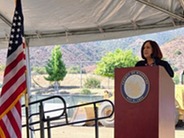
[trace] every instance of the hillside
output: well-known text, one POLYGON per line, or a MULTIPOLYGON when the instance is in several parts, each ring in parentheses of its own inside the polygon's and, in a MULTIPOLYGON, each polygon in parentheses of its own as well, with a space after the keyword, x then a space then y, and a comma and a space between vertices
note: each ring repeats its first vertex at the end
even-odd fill
POLYGON ((177 38, 165 44, 161 47, 164 57, 169 61, 174 68, 175 72, 179 73, 180 74, 184 69, 184 37, 181 37, 177 38))
MULTIPOLYGON (((99 61, 106 53, 111 51, 112 53, 115 49, 120 48, 126 50, 131 49, 136 55, 140 56, 140 49, 142 45, 142 44, 145 40, 150 39, 157 41, 161 47, 161 48, 163 52, 165 60, 166 59, 170 62, 173 67, 175 71, 180 72, 184 69, 184 60, 183 56, 184 52, 184 28, 180 29, 166 32, 151 34, 126 38, 121 39, 91 42, 85 43, 73 44, 63 45, 61 46, 61 50, 63 55, 63 59, 67 67, 75 66, 80 64, 84 67, 86 67, 90 65, 94 65, 96 61, 99 61)), ((41 47, 31 47, 30 50, 30 63, 32 67, 35 66, 45 66, 47 62, 51 55, 51 52, 54 46, 43 46, 41 47)), ((0 49, 0 65, 5 64, 6 56, 6 49, 2 49, 1 51, 0 49)))

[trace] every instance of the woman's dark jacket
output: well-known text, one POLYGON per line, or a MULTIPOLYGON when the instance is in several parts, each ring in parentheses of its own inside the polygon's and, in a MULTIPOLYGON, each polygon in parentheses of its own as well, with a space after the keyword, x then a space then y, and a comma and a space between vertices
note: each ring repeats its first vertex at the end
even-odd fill
MULTIPOLYGON (((155 61, 153 65, 153 66, 158 65, 163 66, 170 76, 170 77, 174 77, 174 73, 169 63, 166 61, 158 59, 155 59, 155 61)), ((147 64, 146 60, 140 60, 142 61, 138 61, 135 66, 146 66, 147 64)))

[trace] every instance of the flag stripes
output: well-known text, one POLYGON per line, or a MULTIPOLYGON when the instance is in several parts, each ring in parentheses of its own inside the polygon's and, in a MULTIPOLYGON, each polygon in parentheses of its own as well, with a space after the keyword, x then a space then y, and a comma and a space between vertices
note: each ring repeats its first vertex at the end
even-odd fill
POLYGON ((24 50, 25 46, 23 42, 23 34, 24 30, 23 25, 23 16, 22 12, 21 1, 20 0, 16 0, 16 8, 14 14, 13 20, 10 37, 8 51, 7 56, 6 67, 4 73, 4 78, 3 83, 2 90, 0 94, 0 138, 20 138, 22 137, 21 132, 22 125, 21 102, 21 96, 26 93, 27 88, 26 81, 26 64, 24 50))

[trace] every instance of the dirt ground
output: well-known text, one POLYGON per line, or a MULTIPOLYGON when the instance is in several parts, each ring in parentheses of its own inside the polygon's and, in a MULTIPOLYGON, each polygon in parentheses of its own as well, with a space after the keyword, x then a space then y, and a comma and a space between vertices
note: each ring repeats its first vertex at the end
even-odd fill
MULTIPOLYGON (((91 127, 83 126, 66 126, 58 128, 53 128, 51 132, 51 138, 95 138, 95 128, 90 126, 91 127)), ((114 138, 114 128, 109 128, 101 126, 99 128, 99 138, 114 138)), ((184 138, 184 127, 183 129, 179 129, 175 130, 175 138, 184 138)), ((34 134, 34 138, 40 138, 40 136, 39 132, 37 132, 34 134)), ((26 132, 24 128, 23 131, 23 138, 26 138, 26 132)), ((47 136, 47 132, 45 132, 45 138, 49 138, 47 136)))
MULTIPOLYGON (((83 126, 66 126, 58 128, 53 128, 51 132, 51 138, 95 138, 95 127, 83 126)), ((99 127, 99 138, 113 138, 114 136, 114 129, 112 128, 103 127, 99 127)), ((40 138, 40 134, 41 133, 38 132, 34 133, 34 138, 40 138)), ((25 134, 26 130, 24 128, 23 131, 23 138, 26 138, 26 132, 25 134)), ((47 136, 47 131, 45 131, 45 138, 49 138, 47 136)))

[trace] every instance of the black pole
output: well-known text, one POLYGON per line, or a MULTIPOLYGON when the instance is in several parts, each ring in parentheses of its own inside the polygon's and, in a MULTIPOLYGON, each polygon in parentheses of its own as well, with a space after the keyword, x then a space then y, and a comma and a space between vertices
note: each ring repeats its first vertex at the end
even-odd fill
POLYGON ((49 116, 47 116, 47 126, 48 138, 51 138, 51 134, 50 123, 49 116))
POLYGON ((29 112, 28 107, 25 107, 26 111, 26 126, 27 138, 29 138, 29 118, 28 114, 29 112))
POLYGON ((28 109, 29 105, 28 103, 29 103, 28 99, 28 95, 26 92, 25 97, 25 103, 26 117, 26 126, 27 138, 29 138, 29 107, 28 109))
POLYGON ((94 105, 95 117, 95 138, 99 138, 98 124, 98 106, 97 108, 95 103, 94 105))
POLYGON ((44 117, 43 104, 41 103, 39 107, 40 112, 39 117, 40 115, 40 138, 44 138, 44 117))
POLYGON ((181 84, 184 84, 184 70, 181 75, 181 84))

